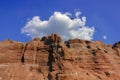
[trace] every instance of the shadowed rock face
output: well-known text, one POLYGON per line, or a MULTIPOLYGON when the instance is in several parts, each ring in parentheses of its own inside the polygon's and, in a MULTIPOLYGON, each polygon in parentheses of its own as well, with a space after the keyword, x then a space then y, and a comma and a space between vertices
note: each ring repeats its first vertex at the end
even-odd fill
POLYGON ((19 42, 8 40, 1 42, 0 43, 0 80, 120 80, 120 42, 115 43, 113 46, 106 44, 105 44, 100 41, 89 41, 77 39, 69 40, 65 42, 65 44, 62 43, 62 41, 61 37, 56 34, 52 34, 49 36, 44 36, 42 39, 36 38, 26 43, 19 42))

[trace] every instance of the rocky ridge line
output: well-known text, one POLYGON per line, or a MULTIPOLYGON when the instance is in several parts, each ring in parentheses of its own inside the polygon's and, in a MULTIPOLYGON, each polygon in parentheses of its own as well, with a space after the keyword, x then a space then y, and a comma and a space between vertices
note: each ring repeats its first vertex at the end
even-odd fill
POLYGON ((52 80, 120 80, 120 69, 119 71, 120 65, 120 42, 115 43, 113 46, 104 43, 100 41, 91 41, 76 39, 66 41, 63 45, 62 40, 60 36, 56 34, 52 34, 49 36, 45 36, 40 39, 36 38, 26 43, 19 42, 10 40, 8 40, 0 42, 0 79, 3 80, 52 80))

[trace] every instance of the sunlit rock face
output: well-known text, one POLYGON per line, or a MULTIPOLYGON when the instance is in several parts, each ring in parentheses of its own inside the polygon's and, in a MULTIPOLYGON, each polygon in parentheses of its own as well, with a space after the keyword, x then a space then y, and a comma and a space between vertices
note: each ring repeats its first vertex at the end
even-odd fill
POLYGON ((100 41, 88 41, 84 40, 76 39, 65 41, 65 43, 63 43, 61 38, 59 35, 55 34, 51 34, 50 36, 45 36, 40 39, 36 38, 26 43, 9 40, 7 40, 0 42, 0 80, 120 80, 120 42, 115 43, 113 46, 104 43, 100 41))

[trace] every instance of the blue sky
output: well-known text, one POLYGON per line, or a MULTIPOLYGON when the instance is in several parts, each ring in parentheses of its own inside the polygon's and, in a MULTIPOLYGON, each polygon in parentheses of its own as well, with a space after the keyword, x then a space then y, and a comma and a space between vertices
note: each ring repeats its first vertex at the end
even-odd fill
POLYGON ((115 42, 120 40, 119 33, 120 35, 120 4, 119 6, 120 2, 119 0, 0 0, 0 40, 10 39, 20 41, 28 41, 32 38, 27 36, 26 35, 21 33, 21 29, 26 25, 28 19, 32 19, 35 16, 41 16, 39 17, 43 20, 48 20, 50 16, 54 14, 55 10, 56 11, 63 13, 70 12, 68 13, 75 14, 75 10, 82 12, 81 17, 84 16, 86 16, 87 20, 86 21, 86 25, 92 27, 93 25, 95 29, 93 37, 93 40, 101 40, 106 43, 112 44, 115 42), (106 39, 103 39, 103 35, 105 37, 106 35, 106 39))

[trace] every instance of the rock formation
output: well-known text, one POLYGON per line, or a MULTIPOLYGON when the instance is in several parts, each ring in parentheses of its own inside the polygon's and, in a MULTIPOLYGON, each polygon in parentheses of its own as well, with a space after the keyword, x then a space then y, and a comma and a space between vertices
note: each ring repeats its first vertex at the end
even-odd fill
POLYGON ((7 40, 0 42, 0 80, 120 80, 120 42, 115 43, 113 46, 104 43, 100 41, 91 41, 76 39, 66 41, 63 45, 61 37, 56 34, 52 34, 49 36, 45 36, 40 39, 36 38, 26 43, 9 40, 7 40))

